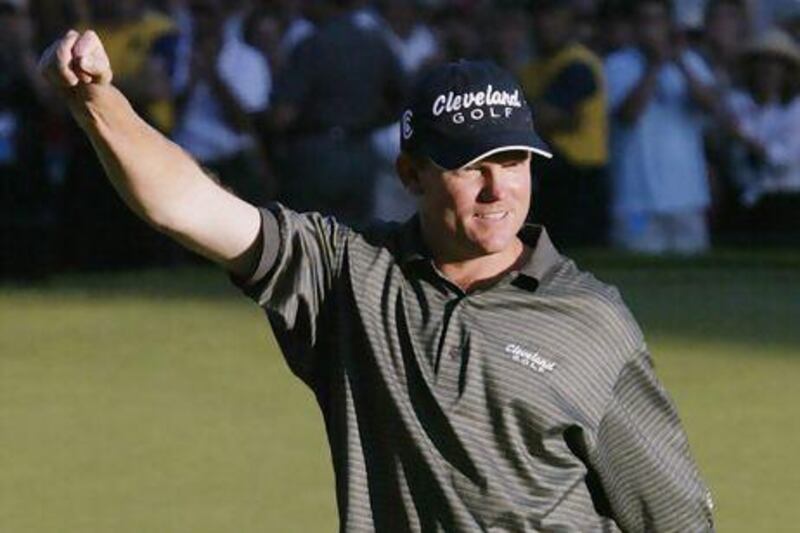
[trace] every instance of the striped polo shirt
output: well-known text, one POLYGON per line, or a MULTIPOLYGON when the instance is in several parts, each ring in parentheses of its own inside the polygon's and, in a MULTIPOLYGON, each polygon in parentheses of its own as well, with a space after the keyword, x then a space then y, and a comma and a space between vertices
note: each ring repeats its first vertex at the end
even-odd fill
POLYGON ((237 282, 264 310, 291 370, 312 389, 322 412, 332 454, 341 531, 664 531, 689 532, 713 530, 710 496, 693 460, 674 405, 657 378, 641 332, 614 287, 603 284, 557 252, 542 227, 528 225, 519 236, 533 251, 526 263, 488 287, 466 293, 438 272, 422 240, 418 219, 357 232, 319 214, 298 214, 275 203, 262 210, 263 250, 253 276, 237 282))

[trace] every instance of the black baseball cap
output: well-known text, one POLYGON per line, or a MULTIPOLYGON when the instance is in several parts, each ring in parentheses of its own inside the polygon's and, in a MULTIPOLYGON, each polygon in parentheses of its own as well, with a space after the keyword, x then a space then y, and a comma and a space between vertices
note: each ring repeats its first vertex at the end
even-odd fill
POLYGON ((458 169, 498 152, 509 150, 525 150, 548 158, 552 157, 550 150, 534 131, 532 115, 521 88, 513 76, 492 62, 461 60, 438 67, 423 76, 412 92, 411 97, 403 113, 401 123, 401 149, 407 153, 425 156, 444 169, 458 169))

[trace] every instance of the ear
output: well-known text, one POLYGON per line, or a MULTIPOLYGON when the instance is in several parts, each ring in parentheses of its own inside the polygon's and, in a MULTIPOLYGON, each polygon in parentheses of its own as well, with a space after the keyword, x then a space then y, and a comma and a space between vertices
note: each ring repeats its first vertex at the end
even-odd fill
POLYGON ((422 196, 423 190, 419 169, 411 157, 407 154, 401 152, 397 158, 395 164, 397 173, 401 181, 406 189, 415 196, 422 196))

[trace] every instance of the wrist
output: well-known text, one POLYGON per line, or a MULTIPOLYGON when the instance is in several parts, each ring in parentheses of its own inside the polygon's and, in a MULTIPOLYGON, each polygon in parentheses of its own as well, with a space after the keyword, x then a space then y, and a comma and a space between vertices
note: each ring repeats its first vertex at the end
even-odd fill
POLYGON ((72 115, 80 127, 85 131, 96 130, 101 123, 105 122, 109 113, 113 111, 115 107, 120 105, 115 96, 122 95, 110 84, 81 84, 75 87, 67 89, 67 103, 72 115))

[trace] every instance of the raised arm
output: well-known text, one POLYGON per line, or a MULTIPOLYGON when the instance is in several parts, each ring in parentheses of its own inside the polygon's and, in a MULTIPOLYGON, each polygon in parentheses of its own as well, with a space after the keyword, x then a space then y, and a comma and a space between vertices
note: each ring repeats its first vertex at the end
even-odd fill
POLYGON ((616 110, 616 115, 619 120, 625 124, 630 125, 634 124, 639 118, 654 94, 657 83, 660 64, 648 60, 643 74, 638 82, 622 101, 616 110))
POLYGON ((40 62, 40 71, 62 94, 77 122, 89 137, 112 184, 129 207, 153 227, 171 236, 180 243, 217 263, 238 276, 246 275, 255 265, 262 241, 258 238, 261 216, 256 208, 226 191, 207 176, 189 155, 146 123, 136 114, 123 94, 112 85, 112 71, 108 57, 98 36, 91 30, 81 34, 72 30, 46 50, 40 62))

